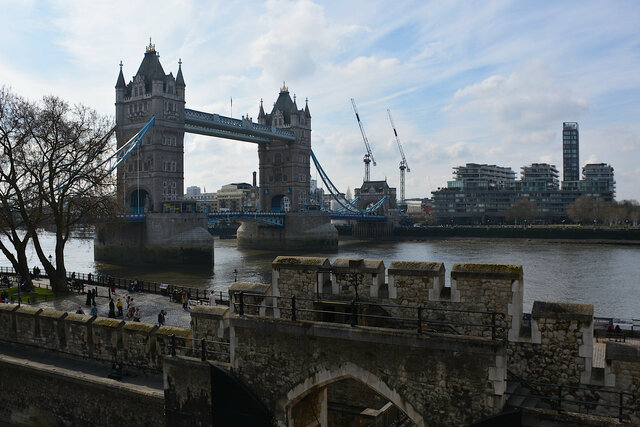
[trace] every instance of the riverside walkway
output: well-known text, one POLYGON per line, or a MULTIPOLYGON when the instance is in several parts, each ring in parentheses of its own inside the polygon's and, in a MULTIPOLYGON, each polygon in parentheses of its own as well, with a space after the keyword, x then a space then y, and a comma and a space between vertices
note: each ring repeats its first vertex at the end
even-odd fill
MULTIPOLYGON (((173 302, 170 296, 146 291, 130 292, 124 287, 116 288, 116 292, 112 296, 115 305, 119 297, 123 303, 124 316, 116 317, 122 320, 126 320, 127 304, 127 296, 131 299, 131 304, 140 309, 140 321, 145 323, 156 324, 159 311, 166 310, 166 325, 189 329, 191 318, 189 310, 183 310, 181 302, 173 302)), ((90 287, 84 286, 84 292, 70 291, 68 295, 30 303, 24 297, 22 303, 43 308, 47 308, 71 313, 75 313, 80 306, 85 314, 90 314, 91 307, 85 305, 86 301, 86 292, 89 288, 97 290, 96 305, 98 312, 98 316, 107 317, 109 310, 109 287, 95 284, 90 287)), ((33 281, 34 287, 50 288, 48 277, 33 281)), ((208 304, 208 300, 200 299, 193 299, 192 304, 208 304)), ((181 290, 180 286, 173 289, 181 290)))

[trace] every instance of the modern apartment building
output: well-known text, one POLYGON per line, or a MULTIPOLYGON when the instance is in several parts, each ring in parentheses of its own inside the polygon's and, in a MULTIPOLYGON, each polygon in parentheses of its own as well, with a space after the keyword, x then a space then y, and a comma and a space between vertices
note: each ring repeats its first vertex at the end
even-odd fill
POLYGON ((563 181, 579 181, 580 177, 579 156, 579 128, 577 122, 563 122, 563 181))

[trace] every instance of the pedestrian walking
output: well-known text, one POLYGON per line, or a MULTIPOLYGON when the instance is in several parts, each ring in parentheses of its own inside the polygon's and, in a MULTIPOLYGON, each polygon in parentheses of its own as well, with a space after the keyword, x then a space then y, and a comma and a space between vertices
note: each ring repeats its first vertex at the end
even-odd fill
POLYGON ((140 312, 139 307, 136 307, 135 310, 133 318, 134 323, 135 322, 140 322, 140 316, 141 316, 140 312))
POLYGON ((110 298, 109 307, 108 317, 110 318, 114 318, 116 317, 115 312, 115 305, 113 301, 114 300, 110 298))
POLYGON ((91 294, 91 297, 93 305, 96 305, 97 289, 96 287, 91 294))
POLYGON ((210 306, 215 306, 216 304, 215 294, 213 290, 212 290, 209 295, 209 302, 210 306))
POLYGON ((97 316, 98 314, 97 307, 95 303, 94 303, 92 308, 91 309, 91 316, 97 316))
POLYGON ((123 315, 123 304, 120 298, 119 297, 116 303, 116 305, 118 312, 118 317, 122 317, 123 315))
POLYGON ((163 326, 166 325, 166 311, 162 310, 161 309, 158 315, 158 324, 159 326, 163 326))
POLYGON ((91 305, 91 298, 92 294, 90 290, 88 293, 87 291, 85 305, 88 307, 92 306, 91 305))
POLYGON ((184 310, 187 310, 188 299, 186 291, 183 290, 181 299, 182 301, 182 306, 184 310))

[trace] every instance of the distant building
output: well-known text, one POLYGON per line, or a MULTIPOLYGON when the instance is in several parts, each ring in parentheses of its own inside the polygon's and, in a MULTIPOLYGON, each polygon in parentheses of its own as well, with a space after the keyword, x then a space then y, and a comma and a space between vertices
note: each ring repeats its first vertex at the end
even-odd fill
POLYGON ((595 194, 590 197, 600 197, 608 201, 612 201, 615 196, 615 191, 614 168, 608 164, 602 163, 595 164, 586 164, 582 169, 583 180, 580 182, 581 186, 580 190, 588 196, 595 194))
POLYGON ((468 163, 464 166, 454 167, 454 173, 455 181, 450 181, 455 186, 463 186, 467 188, 489 189, 490 188, 504 188, 507 183, 515 180, 515 173, 511 168, 485 164, 468 163))
POLYGON ((579 181, 580 177, 579 158, 579 134, 578 123, 574 122, 563 122, 563 181, 579 181))
POLYGON ((613 200, 614 189, 613 168, 606 164, 586 165, 583 170, 584 180, 563 182, 563 189, 558 188, 558 172, 555 166, 544 163, 535 163, 521 168, 522 180, 511 179, 506 172, 510 168, 502 168, 492 165, 487 168, 474 164, 472 169, 478 173, 477 178, 469 179, 469 173, 460 174, 461 167, 454 168, 455 181, 448 181, 448 187, 433 192, 434 214, 442 223, 484 223, 494 221, 503 221, 507 210, 517 200, 525 198, 535 203, 540 208, 540 218, 551 221, 566 218, 566 207, 580 196, 596 197, 608 201, 613 200), (498 174, 492 174, 491 171, 502 171, 498 174), (502 174, 506 179, 496 179, 502 174))
POLYGON ((534 163, 530 165, 521 167, 521 179, 524 187, 527 187, 528 190, 536 190, 540 191, 550 189, 559 189, 559 173, 555 166, 545 163, 534 163))
POLYGON ((186 195, 194 195, 202 193, 200 187, 196 186, 188 186, 186 190, 186 195))
POLYGON ((257 201, 258 203, 258 192, 257 188, 247 183, 231 183, 233 184, 223 185, 220 190, 216 193, 216 200, 217 210, 222 212, 229 211, 233 212, 244 211, 248 211, 252 212, 258 210, 257 201))

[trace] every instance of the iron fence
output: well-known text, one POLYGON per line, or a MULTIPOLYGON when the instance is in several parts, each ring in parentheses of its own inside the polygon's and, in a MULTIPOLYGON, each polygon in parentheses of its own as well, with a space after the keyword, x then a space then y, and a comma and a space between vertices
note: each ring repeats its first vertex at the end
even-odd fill
POLYGON ((355 327, 360 321, 367 323, 377 322, 398 329, 415 329, 418 334, 426 332, 441 332, 442 327, 454 333, 459 333, 455 327, 471 329, 490 330, 492 340, 502 338, 505 327, 498 324, 498 320, 504 321, 505 316, 503 312, 466 310, 408 305, 387 304, 358 301, 323 300, 316 298, 307 298, 292 296, 268 296, 261 294, 242 291, 234 295, 233 307, 235 312, 243 316, 247 308, 258 310, 268 308, 277 308, 282 311, 288 312, 290 320, 297 321, 299 313, 311 313, 317 316, 314 320, 332 323, 347 323, 355 327), (462 315, 472 319, 488 319, 487 323, 477 323, 473 321, 441 320, 425 316, 428 313, 446 313, 458 318, 462 315), (349 310, 341 313, 334 311, 315 308, 306 308, 297 306, 300 301, 309 302, 313 305, 341 305, 349 310), (387 314, 367 314, 368 308, 392 309, 397 312, 404 312, 409 314, 402 316, 387 314), (264 304, 245 301, 246 297, 263 300, 272 299, 276 304, 269 306, 264 304), (323 320, 322 315, 338 316, 345 318, 346 322, 329 321, 323 320), (278 304, 284 300, 287 304, 278 304), (439 331, 433 327, 441 327, 439 331))

